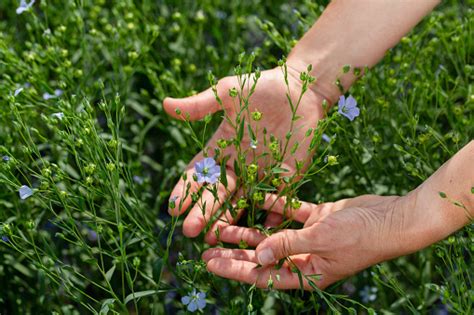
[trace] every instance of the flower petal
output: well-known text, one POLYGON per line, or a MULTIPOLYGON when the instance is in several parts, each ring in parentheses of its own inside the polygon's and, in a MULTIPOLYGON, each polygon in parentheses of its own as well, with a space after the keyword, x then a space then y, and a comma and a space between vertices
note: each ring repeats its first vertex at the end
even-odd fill
POLYGON ((201 173, 196 173, 197 177, 197 181, 198 183, 202 183, 206 182, 207 177, 205 176, 201 173))
POLYGON ((189 304, 191 300, 189 296, 185 296, 181 298, 181 302, 185 305, 189 304))
POLYGON ((22 87, 19 88, 14 91, 14 96, 16 96, 22 92, 24 88, 22 87))
POLYGON ((345 104, 345 96, 343 95, 341 95, 339 99, 338 104, 339 108, 343 107, 345 104))
POLYGON ((322 140, 329 143, 331 140, 331 139, 327 134, 323 134, 322 136, 322 140))
POLYGON ((21 14, 26 11, 26 7, 21 6, 16 9, 16 14, 20 15, 21 14))
POLYGON ((198 299, 197 301, 197 305, 199 309, 204 309, 206 305, 206 303, 205 299, 198 299))
POLYGON ((187 307, 188 311, 193 312, 195 312, 196 311, 198 307, 196 302, 195 301, 191 301, 188 305, 187 307))
POLYGON ((55 98, 55 96, 50 94, 47 92, 46 91, 43 95, 43 99, 46 100, 48 100, 52 98, 55 98))
POLYGON ((33 194, 33 190, 29 187, 25 185, 24 185, 20 187, 19 191, 19 195, 22 200, 24 200, 32 196, 33 194))
POLYGON ((195 169, 196 173, 202 173, 204 168, 204 162, 202 161, 198 161, 200 162, 196 162, 195 165, 195 169))
POLYGON ((56 117, 56 118, 61 120, 64 116, 64 113, 62 112, 56 112, 58 113, 54 113, 50 116, 56 117))
POLYGON ((219 180, 220 174, 220 173, 218 174, 212 174, 211 176, 207 176, 206 182, 208 182, 210 184, 214 184, 219 180))
POLYGON ((357 102, 353 96, 351 95, 346 99, 345 106, 348 108, 353 108, 357 106, 357 102))
POLYGON ((352 117, 351 121, 355 119, 356 116, 357 118, 360 114, 360 109, 357 107, 355 107, 351 109, 350 110, 348 114, 352 117))
POLYGON ((207 167, 209 169, 216 165, 216 163, 214 159, 209 157, 203 160, 204 164, 204 167, 207 167))
POLYGON ((214 174, 220 175, 220 166, 216 165, 215 165, 209 169, 209 174, 216 175, 214 174))

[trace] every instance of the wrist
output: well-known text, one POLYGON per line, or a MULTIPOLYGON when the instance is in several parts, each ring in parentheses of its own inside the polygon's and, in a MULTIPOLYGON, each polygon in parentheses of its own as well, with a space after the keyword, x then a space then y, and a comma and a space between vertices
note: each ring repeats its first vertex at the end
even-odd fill
POLYGON ((403 219, 403 223, 400 228, 399 235, 400 243, 398 247, 402 255, 409 254, 425 248, 451 234, 446 232, 445 219, 437 204, 432 198, 427 202, 422 185, 401 198, 403 199, 402 206, 400 210, 403 219))
POLYGON ((352 85, 356 78, 349 74, 342 74, 342 69, 343 65, 339 65, 328 57, 329 54, 321 53, 319 57, 315 57, 314 54, 311 61, 304 58, 298 51, 298 47, 296 47, 290 54, 287 61, 288 70, 294 72, 299 78, 299 73, 306 71, 309 65, 311 65, 312 69, 310 73, 316 80, 309 86, 309 90, 326 100, 329 104, 331 106, 337 102, 340 95, 352 85), (336 80, 339 80, 343 91, 336 85, 336 80))

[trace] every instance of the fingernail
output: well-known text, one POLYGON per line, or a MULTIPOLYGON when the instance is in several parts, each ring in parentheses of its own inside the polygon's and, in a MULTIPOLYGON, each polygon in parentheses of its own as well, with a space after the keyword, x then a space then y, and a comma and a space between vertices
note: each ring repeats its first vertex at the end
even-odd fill
POLYGON ((268 248, 264 249, 258 254, 258 260, 261 265, 267 265, 275 262, 275 258, 272 250, 268 248))

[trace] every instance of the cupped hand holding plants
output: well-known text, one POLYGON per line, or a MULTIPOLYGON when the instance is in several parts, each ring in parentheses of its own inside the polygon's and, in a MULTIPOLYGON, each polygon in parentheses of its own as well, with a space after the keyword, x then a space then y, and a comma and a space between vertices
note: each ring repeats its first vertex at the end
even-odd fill
POLYGON ((292 209, 292 203, 276 195, 269 195, 261 208, 281 214, 304 224, 302 230, 286 229, 268 236, 259 230, 245 227, 227 226, 221 229, 220 237, 223 242, 238 244, 245 243, 257 249, 252 250, 213 248, 204 252, 203 257, 210 271, 220 276, 264 287, 271 285, 278 289, 289 289, 301 287, 307 289, 324 288, 331 284, 377 263, 417 251, 442 239, 472 221, 474 217, 474 188, 473 184, 474 172, 469 166, 474 155, 474 141, 471 141, 419 187, 404 196, 384 196, 368 195, 318 205, 304 202, 299 203, 297 209, 292 209))
MULTIPOLYGON (((263 178, 275 189, 285 184, 282 180, 283 173, 288 182, 308 167, 311 156, 308 152, 311 140, 310 133, 324 114, 322 105, 325 98, 309 87, 314 79, 305 72, 301 73, 283 64, 281 67, 265 71, 238 75, 224 78, 207 90, 196 95, 181 99, 165 98, 164 105, 166 112, 175 118, 190 121, 199 120, 212 113, 223 111, 223 121, 205 147, 193 159, 171 193, 170 212, 173 216, 181 214, 191 207, 183 225, 184 234, 189 237, 195 237, 203 230, 227 199, 231 198, 231 205, 243 209, 252 202, 252 197, 263 200, 262 192, 254 189, 263 178), (278 169, 278 174, 271 174, 269 168, 278 169), (197 197, 203 184, 206 188, 201 191, 201 195, 197 197), (223 166, 218 170, 215 161, 223 166)), ((229 208, 207 233, 206 240, 212 244, 216 243, 216 229, 218 225, 223 226, 234 223, 243 211, 235 213, 229 208)), ((279 223, 281 216, 271 215, 267 217, 266 225, 271 226, 279 223)))
POLYGON ((276 195, 270 195, 265 202, 263 207, 275 213, 282 214, 304 224, 302 229, 290 229, 282 230, 270 236, 266 236, 258 230, 244 227, 228 226, 221 229, 221 240, 228 243, 240 244, 244 242, 250 246, 256 246, 256 250, 213 248, 206 251, 203 255, 209 270, 219 276, 256 285, 261 288, 272 287, 276 289, 296 289, 302 287, 308 290, 317 287, 324 288, 333 283, 381 261, 404 254, 400 249, 401 236, 398 232, 402 230, 403 220, 403 211, 407 210, 405 198, 393 196, 387 197, 369 195, 317 205, 303 201, 299 209, 291 209, 286 201, 276 195))

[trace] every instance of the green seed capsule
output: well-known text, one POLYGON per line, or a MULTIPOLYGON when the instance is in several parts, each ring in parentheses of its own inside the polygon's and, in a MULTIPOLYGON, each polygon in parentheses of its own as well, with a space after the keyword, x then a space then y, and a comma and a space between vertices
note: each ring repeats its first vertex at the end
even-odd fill
POLYGON ((260 121, 262 118, 263 114, 257 110, 251 113, 252 117, 253 120, 256 121, 260 121))

